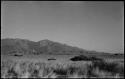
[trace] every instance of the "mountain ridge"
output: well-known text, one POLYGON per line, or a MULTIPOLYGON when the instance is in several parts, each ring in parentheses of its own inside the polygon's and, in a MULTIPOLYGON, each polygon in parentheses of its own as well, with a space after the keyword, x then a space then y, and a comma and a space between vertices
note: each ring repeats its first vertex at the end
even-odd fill
POLYGON ((16 38, 17 39, 9 38, 5 38, 7 39, 3 39, 1 40, 1 44, 2 54, 6 54, 10 52, 20 52, 24 53, 22 52, 27 53, 25 52, 32 54, 34 52, 36 54, 48 53, 52 54, 54 52, 62 53, 63 51, 63 53, 66 52, 70 52, 73 51, 71 52, 75 51, 73 52, 78 51, 82 50, 78 48, 77 48, 64 44, 63 44, 49 40, 47 39, 38 41, 38 42, 31 41, 26 39, 22 39, 16 38))
MULTIPOLYGON (((16 54, 30 55, 34 54, 33 55, 50 54, 88 54, 92 55, 96 54, 100 55, 101 53, 94 51, 89 51, 78 47, 70 46, 66 44, 62 43, 64 44, 57 42, 46 39, 42 40, 36 42, 25 39, 15 38, 4 38, 6 39, 1 39, 1 54, 7 55, 16 54)), ((102 53, 105 54, 111 54, 109 53, 102 53)))

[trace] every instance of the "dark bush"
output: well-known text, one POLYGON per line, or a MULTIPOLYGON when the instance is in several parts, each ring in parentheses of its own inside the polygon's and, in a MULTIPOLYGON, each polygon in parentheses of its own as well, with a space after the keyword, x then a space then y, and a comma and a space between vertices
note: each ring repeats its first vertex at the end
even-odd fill
POLYGON ((91 56, 92 57, 81 55, 80 56, 76 56, 70 59, 70 60, 75 61, 102 61, 102 59, 100 58, 95 57, 91 56))
POLYGON ((14 54, 14 56, 17 56, 20 57, 24 55, 14 54))
POLYGON ((70 59, 70 60, 75 61, 83 61, 81 60, 89 61, 89 58, 87 56, 81 55, 80 56, 76 56, 70 59))
POLYGON ((47 60, 57 60, 54 58, 50 58, 47 60))

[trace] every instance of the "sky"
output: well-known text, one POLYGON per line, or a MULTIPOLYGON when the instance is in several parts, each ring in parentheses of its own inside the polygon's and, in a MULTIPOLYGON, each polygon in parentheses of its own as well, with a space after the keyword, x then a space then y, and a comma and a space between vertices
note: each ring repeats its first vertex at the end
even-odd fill
POLYGON ((115 53, 124 53, 124 2, 116 1, 110 2, 112 1, 102 1, 98 2, 94 1, 3 1, 1 4, 1 38, 15 38, 28 39, 34 41, 38 41, 46 39, 58 42, 67 44, 68 45, 75 46, 88 50, 92 50, 104 52, 115 53))

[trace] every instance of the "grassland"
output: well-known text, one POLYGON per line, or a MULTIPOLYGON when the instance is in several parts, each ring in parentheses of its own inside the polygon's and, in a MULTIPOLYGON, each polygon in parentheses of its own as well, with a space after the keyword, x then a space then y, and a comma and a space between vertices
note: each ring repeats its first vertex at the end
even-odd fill
POLYGON ((96 61, 93 62, 89 61, 76 61, 76 62, 68 60, 73 57, 75 56, 73 55, 43 55, 38 57, 39 56, 22 57, 4 56, 6 57, 2 56, 1 65, 1 78, 123 78, 124 76, 124 62, 116 61, 111 61, 109 62, 110 59, 103 61, 100 62, 96 61), (51 61, 46 60, 49 58, 54 58, 57 60, 49 60, 51 61))

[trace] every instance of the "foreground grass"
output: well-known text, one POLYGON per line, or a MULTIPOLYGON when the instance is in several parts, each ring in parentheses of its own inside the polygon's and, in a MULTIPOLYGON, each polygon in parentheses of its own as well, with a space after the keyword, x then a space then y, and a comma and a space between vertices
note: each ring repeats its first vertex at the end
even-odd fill
POLYGON ((1 62, 1 78, 63 78, 61 77, 66 78, 89 78, 93 77, 98 78, 120 78, 124 77, 124 64, 121 64, 117 62, 118 63, 114 62, 110 62, 102 61, 101 62, 97 61, 91 62, 93 63, 78 64, 74 62, 74 63, 63 64, 59 63, 51 63, 36 61, 16 61, 8 60, 4 60, 2 61, 1 62))

